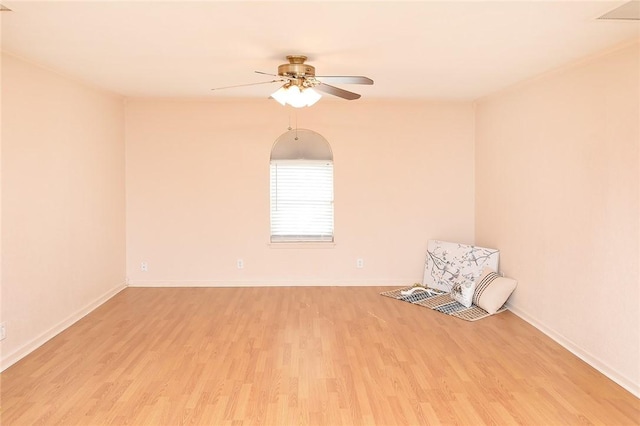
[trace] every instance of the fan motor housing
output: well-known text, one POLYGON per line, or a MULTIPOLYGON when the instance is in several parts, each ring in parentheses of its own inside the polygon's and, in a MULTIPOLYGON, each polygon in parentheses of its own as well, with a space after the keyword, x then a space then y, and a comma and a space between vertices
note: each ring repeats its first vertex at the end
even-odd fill
POLYGON ((278 75, 285 76, 297 77, 301 77, 306 76, 311 77, 315 76, 315 67, 303 63, 308 57, 301 55, 291 55, 287 56, 288 64, 283 64, 278 67, 278 75))

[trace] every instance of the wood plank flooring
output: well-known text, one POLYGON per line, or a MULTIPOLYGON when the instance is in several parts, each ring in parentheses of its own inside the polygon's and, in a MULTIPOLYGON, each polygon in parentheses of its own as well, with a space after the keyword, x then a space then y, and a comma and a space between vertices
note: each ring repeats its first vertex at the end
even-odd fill
POLYGON ((1 374, 1 424, 6 425, 404 425, 434 424, 625 425, 640 424, 640 401, 509 311, 477 322, 466 322, 428 309, 380 296, 381 287, 295 287, 283 288, 127 288, 98 309, 1 374))

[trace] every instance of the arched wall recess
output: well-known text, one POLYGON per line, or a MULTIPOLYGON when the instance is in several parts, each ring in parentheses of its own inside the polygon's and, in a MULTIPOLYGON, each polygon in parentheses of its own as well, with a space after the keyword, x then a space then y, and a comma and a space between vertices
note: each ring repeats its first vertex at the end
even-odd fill
POLYGON ((311 130, 305 129, 292 129, 281 135, 275 142, 271 151, 271 160, 293 160, 297 159, 314 160, 333 160, 333 156, 331 148, 327 140, 320 134, 311 130))

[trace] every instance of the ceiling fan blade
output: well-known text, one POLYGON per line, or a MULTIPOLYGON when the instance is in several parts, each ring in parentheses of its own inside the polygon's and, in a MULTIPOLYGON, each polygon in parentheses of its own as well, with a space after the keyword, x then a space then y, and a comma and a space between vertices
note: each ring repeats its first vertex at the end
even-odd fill
POLYGON ((321 83, 315 86, 314 85, 314 89, 336 96, 348 100, 352 100, 359 99, 362 95, 355 93, 326 84, 319 82, 321 83))
POLYGON ((272 76, 279 77, 277 74, 268 73, 259 71, 254 71, 254 72, 259 74, 272 76))
POLYGON ((322 82, 326 82, 334 84, 358 84, 373 85, 374 81, 368 77, 360 76, 316 76, 315 78, 322 82))
POLYGON ((217 90, 233 88, 249 86, 264 84, 268 84, 272 83, 288 81, 284 79, 277 79, 275 80, 268 81, 262 82, 252 83, 236 85, 222 87, 214 88, 210 89, 213 90, 217 90))
POLYGON ((288 81, 297 80, 297 78, 284 75, 280 75, 263 72, 259 71, 255 71, 255 73, 277 77, 283 79, 278 81, 288 81))

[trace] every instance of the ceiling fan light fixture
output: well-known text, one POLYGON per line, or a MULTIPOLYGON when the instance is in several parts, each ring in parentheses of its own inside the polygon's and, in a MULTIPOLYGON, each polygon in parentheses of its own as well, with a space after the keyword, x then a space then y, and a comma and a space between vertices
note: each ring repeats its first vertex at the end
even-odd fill
POLYGON ((271 97, 283 106, 285 106, 287 102, 287 90, 284 85, 277 90, 277 91, 272 94, 271 93, 271 97))
POLYGON ((287 90, 287 103, 292 106, 296 108, 301 108, 306 106, 306 103, 302 93, 303 93, 298 86, 292 84, 287 90))
POLYGON ((296 108, 301 108, 307 106, 311 106, 317 102, 321 97, 319 93, 311 88, 301 88, 296 85, 289 85, 291 86, 284 85, 270 96, 283 106, 288 104, 296 108))
POLYGON ((312 88, 306 88, 303 92, 303 96, 306 96, 307 106, 311 106, 317 102, 322 96, 321 94, 316 91, 312 88))

